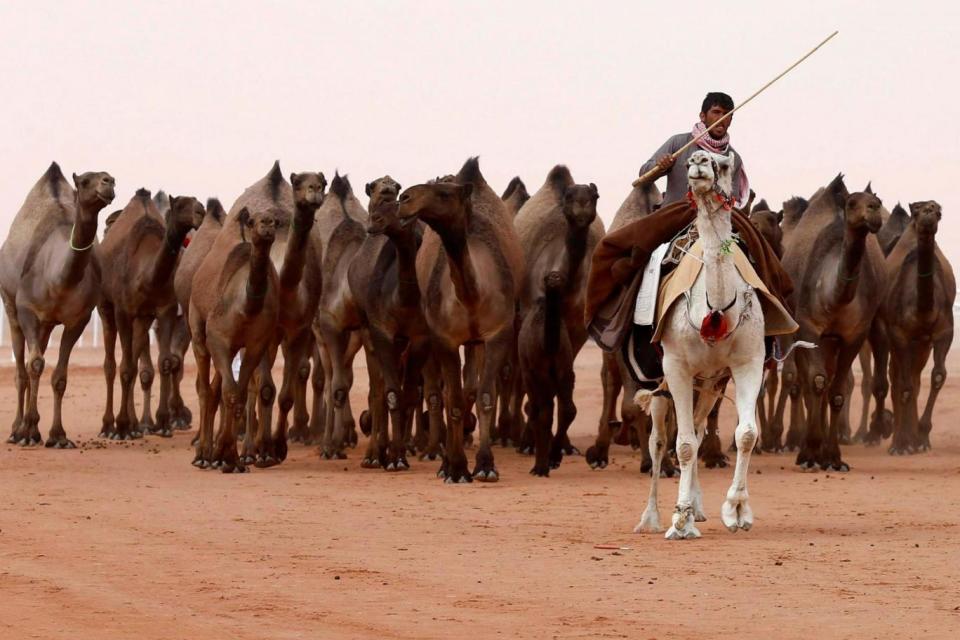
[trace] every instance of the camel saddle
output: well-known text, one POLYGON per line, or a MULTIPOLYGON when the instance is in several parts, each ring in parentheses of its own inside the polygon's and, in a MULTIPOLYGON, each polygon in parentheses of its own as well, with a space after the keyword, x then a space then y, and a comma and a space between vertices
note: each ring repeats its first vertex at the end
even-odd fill
MULTIPOLYGON (((656 323, 651 342, 660 342, 664 328, 664 319, 674 304, 692 288, 703 267, 702 258, 703 247, 700 241, 696 239, 690 247, 684 251, 675 269, 668 274, 660 284, 657 300, 656 323)), ((757 292, 764 318, 765 336, 773 336, 791 334, 798 330, 799 326, 786 308, 776 296, 772 295, 738 244, 734 242, 731 246, 735 267, 745 282, 757 292)))
MULTIPOLYGON (((678 201, 665 206, 647 216, 633 221, 606 235, 597 246, 592 256, 587 291, 585 310, 585 322, 591 336, 603 350, 614 351, 621 346, 633 326, 634 307, 645 267, 654 251, 663 244, 677 237, 695 221, 697 210, 686 201, 678 201)), ((787 310, 789 306, 786 301, 793 290, 793 284, 770 245, 743 214, 735 208, 731 215, 732 225, 749 257, 746 263, 751 265, 759 283, 763 285, 767 294, 778 301, 780 308, 787 310)))

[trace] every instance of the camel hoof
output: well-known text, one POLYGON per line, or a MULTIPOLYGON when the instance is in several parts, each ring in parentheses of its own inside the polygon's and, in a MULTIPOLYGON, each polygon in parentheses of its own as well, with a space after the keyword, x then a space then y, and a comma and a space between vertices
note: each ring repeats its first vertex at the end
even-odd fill
POLYGON ((668 540, 681 540, 696 539, 701 537, 701 534, 697 528, 691 524, 681 529, 671 526, 666 533, 664 537, 668 540))
POLYGON ((550 469, 548 468, 542 468, 535 466, 529 471, 530 475, 537 477, 545 477, 543 478, 549 477, 549 473, 550 469))
POLYGON ((377 469, 381 467, 380 462, 378 458, 366 456, 362 459, 360 464, 361 468, 370 469, 377 469))
POLYGON ((143 432, 149 435, 162 437, 165 438, 169 438, 173 437, 173 432, 171 428, 167 427, 168 428, 158 428, 143 432))
POLYGON ((832 471, 840 473, 845 473, 850 471, 850 468, 848 464, 842 461, 836 461, 834 462, 824 464, 826 465, 821 465, 821 468, 826 471, 832 471))
POLYGON ((591 469, 602 469, 607 467, 609 461, 607 452, 601 453, 598 447, 595 445, 590 447, 589 447, 585 455, 585 460, 591 469))
POLYGON ((906 455, 911 455, 915 452, 911 447, 904 445, 893 445, 888 448, 888 454, 891 455, 901 456, 906 455))
POLYGON ((385 470, 389 472, 393 472, 409 470, 409 465, 404 457, 400 456, 395 460, 390 462, 386 465, 385 470))
POLYGON ((517 450, 518 453, 522 455, 534 455, 535 449, 533 445, 521 445, 517 450))
POLYGON ((802 472, 815 473, 820 470, 819 466, 813 461, 809 461, 798 462, 797 465, 802 472))
POLYGON ((264 455, 257 458, 253 465, 259 468, 268 468, 279 465, 280 461, 270 455, 264 455))
POLYGON ((16 440, 15 444, 22 447, 30 447, 39 445, 43 443, 42 439, 38 436, 23 436, 16 440))
POLYGON ((481 469, 475 471, 473 475, 474 479, 481 482, 490 482, 488 483, 498 482, 499 478, 498 472, 494 469, 487 469, 485 470, 481 469))
POLYGON ((59 438, 53 439, 48 439, 45 445, 46 448, 65 449, 75 449, 76 445, 71 441, 64 436, 59 438))
POLYGON ((753 513, 745 496, 738 498, 725 500, 721 508, 721 519, 724 525, 730 532, 734 533, 739 530, 747 531, 751 529, 753 524, 753 513))
POLYGON ((721 453, 711 456, 704 460, 705 466, 710 469, 719 468, 727 468, 729 465, 729 457, 721 453))
POLYGON ((569 446, 564 446, 562 450, 564 455, 569 456, 578 456, 582 455, 580 450, 576 447, 572 445, 567 445, 569 446))
POLYGON ((419 455, 419 459, 422 461, 434 461, 440 458, 441 454, 436 451, 427 451, 419 455))
POLYGON ((639 523, 633 529, 634 533, 659 533, 663 532, 663 528, 660 523, 660 519, 658 511, 648 508, 644 512, 639 523))
POLYGON ((249 472, 249 468, 238 462, 236 464, 232 463, 223 463, 220 469, 222 473, 228 474, 235 473, 245 473, 249 472))

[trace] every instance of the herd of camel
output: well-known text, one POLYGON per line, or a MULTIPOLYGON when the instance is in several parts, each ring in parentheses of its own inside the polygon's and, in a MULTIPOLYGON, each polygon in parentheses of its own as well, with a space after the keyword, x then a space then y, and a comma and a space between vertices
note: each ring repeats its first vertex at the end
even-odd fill
MULTIPOLYGON (((364 209, 346 176, 307 172, 284 176, 277 163, 226 211, 220 203, 139 190, 124 208, 106 217, 102 240, 96 239, 101 212, 115 199, 115 179, 105 172, 74 173, 71 185, 55 162, 31 189, 0 251, 0 292, 10 322, 16 365, 17 411, 9 441, 21 445, 40 444, 38 390, 46 348, 55 325, 64 325, 53 379, 54 413, 46 447, 70 448, 61 413, 70 353, 96 308, 104 325, 106 404, 100 436, 120 440, 190 428, 195 419, 180 395, 186 350, 192 345, 197 367, 198 428, 194 466, 231 472, 280 464, 290 441, 319 444, 324 458, 340 458, 358 442, 357 427, 370 436, 361 466, 395 471, 408 468, 407 455, 442 461, 438 475, 448 482, 497 481, 493 445, 514 446, 536 457, 531 473, 544 477, 574 451, 566 432, 576 417, 574 360, 588 338, 583 311, 591 254, 604 235, 596 185, 576 183, 566 166, 555 166, 532 197, 517 177, 499 197, 486 182, 474 157, 455 174, 405 189, 388 175, 365 184, 368 206, 364 209), (370 379, 369 407, 356 420, 349 401, 355 355, 364 348, 370 379), (155 415, 151 396, 155 373, 150 351, 150 328, 158 338, 160 387, 155 415), (117 336, 121 345, 119 409, 114 407, 117 336), (479 431, 474 469, 469 469, 464 445, 479 431), (271 373, 279 349, 284 355, 279 394, 271 373), (143 394, 141 417, 136 416, 134 396, 137 379, 143 394)), ((911 453, 929 448, 934 402, 946 378, 945 360, 953 335, 954 274, 935 239, 942 211, 936 201, 915 202, 904 208, 849 206, 850 196, 841 175, 807 199, 793 197, 778 212, 751 197, 744 211, 777 254, 796 285, 789 302, 801 330, 779 345, 784 352, 793 340, 813 342, 818 348, 798 350, 767 376, 759 450, 799 449, 798 465, 846 470, 838 444, 856 439, 875 444, 892 435, 891 453, 911 453), (863 367, 864 408, 856 434, 850 428, 851 365, 859 356, 863 367), (933 351, 932 387, 921 416, 919 406, 920 377, 933 351), (884 409, 891 384, 893 412, 884 409), (784 438, 787 402, 790 427, 784 438)), ((584 456, 592 468, 606 467, 611 440, 643 449, 645 470, 652 466, 645 440, 652 425, 635 401, 636 384, 626 372, 621 353, 603 353, 603 407, 596 441, 584 456)), ((632 188, 611 224, 612 231, 657 211, 663 198, 653 183, 632 188)), ((700 453, 710 467, 727 464, 717 431, 717 401, 700 453)), ((670 476, 675 468, 667 451, 660 470, 670 476)))

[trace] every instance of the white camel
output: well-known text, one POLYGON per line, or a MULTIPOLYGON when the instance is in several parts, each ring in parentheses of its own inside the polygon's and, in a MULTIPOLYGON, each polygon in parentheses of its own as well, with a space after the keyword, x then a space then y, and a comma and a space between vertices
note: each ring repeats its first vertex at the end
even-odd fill
POLYGON ((730 202, 735 153, 724 156, 697 150, 688 160, 688 184, 698 211, 695 223, 704 262, 689 292, 674 303, 662 318, 663 369, 668 392, 638 393, 638 403, 647 405, 653 420, 649 444, 653 465, 649 501, 635 532, 662 532, 657 501, 657 486, 662 449, 666 439, 665 420, 671 395, 675 404, 678 427, 676 449, 681 471, 677 503, 666 538, 675 540, 697 538, 701 535, 694 523, 705 520, 697 471, 697 452, 703 437, 705 419, 718 396, 714 390, 716 383, 731 374, 736 385, 736 403, 739 422, 735 432, 737 458, 733 480, 721 510, 722 523, 732 532, 751 529, 753 522, 746 484, 750 456, 758 437, 755 408, 763 380, 764 346, 764 316, 755 291, 741 276, 734 264, 730 202), (696 408, 694 391, 699 391, 696 408))

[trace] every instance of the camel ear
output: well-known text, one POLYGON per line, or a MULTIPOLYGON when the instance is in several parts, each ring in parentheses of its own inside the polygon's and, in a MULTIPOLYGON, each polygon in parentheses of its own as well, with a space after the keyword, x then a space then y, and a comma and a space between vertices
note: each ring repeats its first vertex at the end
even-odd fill
POLYGON ((238 221, 245 226, 249 226, 251 222, 251 219, 249 211, 247 207, 243 207, 237 214, 238 221))
POLYGON ((318 172, 318 176, 321 183, 321 191, 325 190, 328 184, 326 179, 322 171, 318 172))
POLYGON ((589 185, 593 199, 596 200, 599 198, 598 188, 597 188, 596 184, 591 182, 589 185))
POLYGON ((73 173, 72 176, 73 181, 76 188, 79 188, 79 182, 78 177, 76 173, 73 173))
POLYGON ((909 203, 908 207, 909 207, 911 218, 916 218, 920 211, 920 203, 915 202, 913 203, 909 203))
POLYGON ((368 197, 372 195, 373 186, 373 182, 367 182, 365 186, 365 192, 368 197))
POLYGON ((300 179, 298 174, 296 173, 291 173, 290 177, 290 181, 291 185, 295 188, 298 186, 299 182, 300 179))
POLYGON ((784 213, 782 209, 781 211, 778 211, 776 215, 778 224, 783 222, 784 213))

